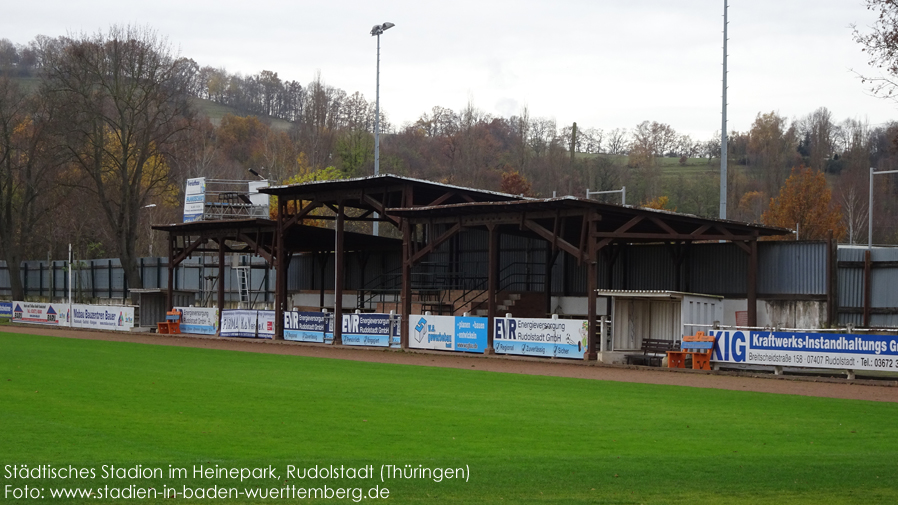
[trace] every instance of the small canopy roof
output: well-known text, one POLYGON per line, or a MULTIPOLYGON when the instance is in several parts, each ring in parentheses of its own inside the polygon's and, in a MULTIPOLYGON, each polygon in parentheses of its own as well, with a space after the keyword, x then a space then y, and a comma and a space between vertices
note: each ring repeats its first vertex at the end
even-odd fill
POLYGON ((287 199, 317 201, 328 203, 336 203, 342 201, 346 207, 373 209, 372 198, 384 207, 407 207, 409 203, 402 198, 407 194, 412 194, 411 206, 420 206, 485 201, 499 202, 520 200, 524 197, 491 191, 481 190, 392 175, 380 175, 361 178, 326 181, 316 181, 299 184, 260 188, 261 192, 287 199))
MULTIPOLYGON (((153 226, 153 229, 169 233, 173 236, 188 236, 193 237, 204 236, 209 240, 220 237, 226 240, 240 242, 251 242, 267 249, 272 246, 276 230, 276 222, 268 219, 246 219, 242 220, 227 220, 199 221, 153 226)), ((333 251, 335 247, 335 230, 315 226, 297 225, 286 231, 285 244, 288 253, 333 251)), ((349 250, 399 250, 402 240, 346 231, 344 235, 344 249, 349 250)), ((208 250, 218 251, 217 245, 208 250)), ((206 249, 197 247, 198 252, 206 249)))

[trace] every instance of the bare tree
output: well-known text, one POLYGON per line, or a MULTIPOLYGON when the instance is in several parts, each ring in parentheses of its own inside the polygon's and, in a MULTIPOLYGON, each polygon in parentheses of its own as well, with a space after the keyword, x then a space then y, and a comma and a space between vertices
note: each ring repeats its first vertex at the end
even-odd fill
POLYGON ((895 91, 898 86, 898 3, 894 0, 865 0, 867 9, 878 13, 876 20, 870 28, 869 32, 859 31, 856 25, 852 25, 854 40, 862 46, 868 57, 868 64, 879 71, 881 75, 858 74, 864 83, 870 85, 871 92, 885 98, 895 98, 895 91))
POLYGON ((171 189, 170 169, 165 157, 180 132, 189 127, 192 114, 188 101, 194 66, 174 55, 166 41, 148 28, 112 26, 107 33, 59 39, 58 43, 45 45, 43 54, 46 77, 42 87, 43 94, 59 106, 63 116, 58 123, 60 137, 72 164, 83 176, 77 182, 80 187, 93 194, 116 240, 116 247, 124 269, 125 281, 129 287, 141 287, 135 246, 138 236, 139 211, 154 194, 171 189))
POLYGON ((616 155, 623 155, 627 154, 627 147, 630 143, 628 130, 617 128, 608 132, 607 151, 609 154, 616 155))
POLYGON ((28 96, 14 81, 0 75, 0 253, 7 264, 13 299, 22 300, 24 295, 19 269, 21 260, 37 253, 37 247, 48 245, 45 241, 55 220, 47 219, 47 214, 61 198, 62 188, 56 183, 58 175, 56 170, 59 166, 57 152, 48 140, 47 127, 52 118, 52 110, 37 96, 28 96))

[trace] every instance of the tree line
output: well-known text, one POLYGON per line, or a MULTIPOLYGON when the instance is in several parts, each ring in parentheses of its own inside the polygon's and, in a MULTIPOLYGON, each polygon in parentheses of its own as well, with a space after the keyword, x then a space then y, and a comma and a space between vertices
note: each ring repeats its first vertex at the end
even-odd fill
MULTIPOLYGON (((129 287, 139 287, 138 258, 165 243, 148 228, 152 222, 178 222, 187 178, 247 179, 249 168, 278 183, 321 177, 355 177, 373 174, 374 104, 358 92, 350 93, 325 83, 319 73, 309 84, 281 80, 273 70, 247 76, 202 66, 173 52, 169 43, 147 27, 114 27, 98 34, 53 38, 41 36, 24 46, 0 39, 0 250, 16 282, 18 264, 23 258, 64 257, 66 244, 73 243, 80 258, 112 256, 121 257, 129 287), (208 103, 230 107, 231 113, 216 117, 208 103)), ((627 188, 627 203, 715 217, 718 213, 720 138, 694 139, 667 124, 646 120, 630 128, 604 129, 557 124, 552 118, 532 117, 526 108, 510 118, 493 116, 469 104, 459 110, 438 106, 401 125, 391 124, 382 109, 381 172, 447 183, 542 197, 627 188)), ((822 176, 831 189, 830 210, 838 210, 846 241, 860 241, 866 230, 869 167, 892 169, 898 160, 898 124, 871 125, 856 119, 837 120, 823 107, 801 118, 787 118, 775 112, 760 112, 747 132, 729 131, 728 217, 755 223, 777 214, 770 205, 785 186, 818 187, 787 182, 797 168, 822 176)), ((898 243, 895 223, 898 180, 885 178, 877 183, 875 199, 875 242, 898 243)), ((617 204, 619 196, 605 196, 601 199, 617 204)))

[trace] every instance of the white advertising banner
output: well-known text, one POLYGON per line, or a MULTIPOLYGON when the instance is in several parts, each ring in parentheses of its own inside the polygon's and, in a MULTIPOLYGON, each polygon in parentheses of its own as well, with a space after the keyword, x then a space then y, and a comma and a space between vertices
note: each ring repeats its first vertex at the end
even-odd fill
POLYGON ((77 304, 73 304, 70 325, 77 328, 104 330, 129 331, 134 327, 134 319, 135 311, 133 307, 106 306, 77 304))
POLYGON ((188 178, 185 193, 185 200, 183 218, 183 222, 190 222, 202 220, 204 211, 205 201, 205 178, 188 178))
POLYGON ((263 310, 259 310, 257 313, 257 337, 262 338, 273 339, 275 332, 275 311, 263 310))
POLYGON ((414 348, 463 352, 484 353, 487 346, 487 318, 423 315, 421 316, 413 316, 409 321, 409 347, 414 348))
POLYGON ((13 307, 12 322, 40 324, 51 326, 68 326, 67 316, 68 304, 57 304, 13 301, 13 307))
POLYGON ((258 311, 252 310, 223 310, 221 320, 221 327, 219 335, 223 337, 239 337, 256 338, 258 311))
POLYGON ((175 309, 181 312, 181 324, 180 328, 182 333, 197 334, 214 335, 218 333, 219 316, 218 308, 175 307, 175 309))
POLYGON ((507 354, 576 359, 584 359, 587 347, 588 325, 587 320, 514 318, 495 318, 494 349, 497 354, 507 354))

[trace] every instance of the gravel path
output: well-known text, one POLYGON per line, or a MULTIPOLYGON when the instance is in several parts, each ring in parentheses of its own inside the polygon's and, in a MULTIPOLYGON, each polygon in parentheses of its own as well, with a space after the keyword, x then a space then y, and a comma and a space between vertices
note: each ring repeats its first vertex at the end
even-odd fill
POLYGON ((174 336, 151 333, 123 333, 13 325, 0 326, 0 332, 44 335, 60 337, 227 350, 411 365, 484 370, 503 373, 514 373, 624 382, 674 385, 707 388, 890 402, 898 402, 898 380, 853 380, 819 377, 744 373, 740 372, 710 372, 613 365, 533 358, 504 357, 421 351, 403 351, 278 341, 187 335, 174 336))

